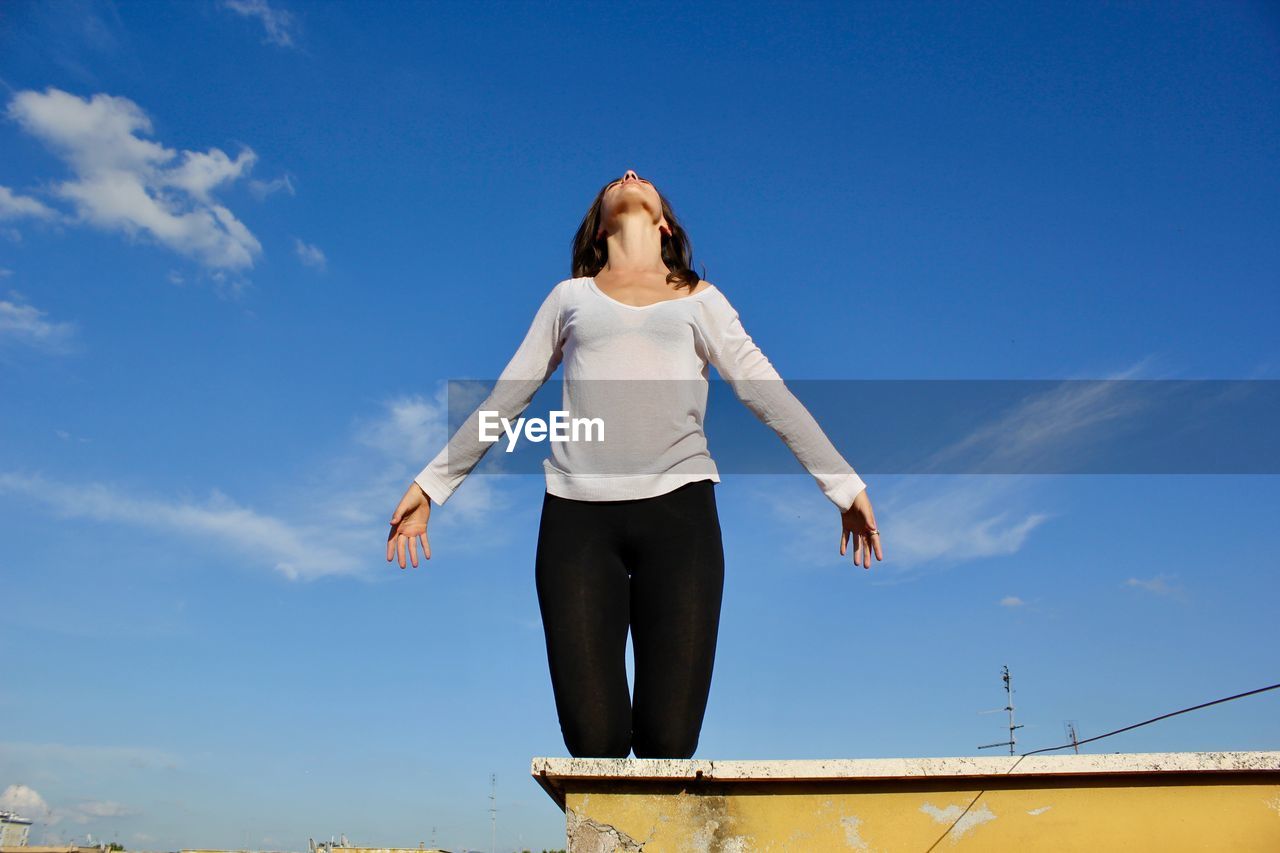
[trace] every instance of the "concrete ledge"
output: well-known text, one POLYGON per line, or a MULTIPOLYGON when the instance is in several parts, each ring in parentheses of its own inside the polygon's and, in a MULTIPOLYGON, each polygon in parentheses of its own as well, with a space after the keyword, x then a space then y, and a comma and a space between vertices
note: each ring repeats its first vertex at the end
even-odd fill
POLYGON ((531 774, 564 812, 569 853, 603 853, 607 851, 722 850, 730 851, 927 850, 945 839, 946 847, 988 851, 1207 850, 1280 851, 1280 751, 1248 752, 1109 753, 1008 756, 802 760, 687 760, 535 757, 531 774))
POLYGON ((1020 776, 1094 774, 1207 773, 1259 771, 1280 773, 1280 751, 1249 752, 1186 752, 1162 753, 1042 754, 1023 757, 1009 756, 792 760, 703 760, 534 757, 530 772, 563 811, 565 785, 572 780, 626 779, 631 780, 708 780, 740 782, 899 779, 926 777, 975 778, 998 776, 1020 776))

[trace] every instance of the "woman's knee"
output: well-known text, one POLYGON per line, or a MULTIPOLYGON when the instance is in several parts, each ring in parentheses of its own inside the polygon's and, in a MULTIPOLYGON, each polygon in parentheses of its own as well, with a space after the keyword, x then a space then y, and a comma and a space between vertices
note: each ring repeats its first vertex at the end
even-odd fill
POLYGON ((591 757, 612 758, 627 758, 631 750, 631 730, 595 728, 588 730, 579 730, 567 729, 563 731, 565 745, 572 757, 587 758, 591 757))
POLYGON ((676 731, 654 732, 638 731, 634 733, 633 746, 636 758, 659 758, 682 759, 691 758, 695 752, 699 741, 699 732, 686 732, 676 731))

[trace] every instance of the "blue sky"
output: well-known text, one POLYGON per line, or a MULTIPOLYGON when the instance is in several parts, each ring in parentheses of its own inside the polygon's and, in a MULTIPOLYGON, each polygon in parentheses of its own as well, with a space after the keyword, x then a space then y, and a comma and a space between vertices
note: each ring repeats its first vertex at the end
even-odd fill
MULTIPOLYGON (((600 184, 632 167, 663 189, 691 234, 697 267, 735 303, 746 327, 784 377, 836 379, 1279 378, 1276 281, 1280 263, 1280 11, 1265 3, 871 4, 317 3, 195 0, 186 3, 16 2, 0 8, 0 584, 5 685, 0 690, 0 804, 37 818, 33 842, 114 838, 133 850, 239 846, 293 850, 340 833, 368 845, 490 846, 490 774, 496 774, 498 848, 562 846, 564 817, 528 775, 531 756, 562 755, 531 569, 543 483, 535 476, 473 476, 432 520, 433 561, 410 573, 384 562, 386 520, 413 476, 444 442, 443 390, 449 378, 497 376, 549 287, 569 275, 569 240, 600 184)), ((809 477, 728 475, 717 489, 728 571, 717 663, 698 756, 712 759, 988 755, 977 746, 1006 739, 1002 664, 1013 671, 1020 751, 1061 744, 1070 719, 1083 737, 1274 682, 1277 481, 1271 476, 867 476, 887 554, 868 573, 836 555, 837 515, 809 477)), ((1086 747, 1086 751, 1275 749, 1276 692, 1166 720, 1086 747)), ((848 417, 875 420, 877 399, 851 401, 848 417)))

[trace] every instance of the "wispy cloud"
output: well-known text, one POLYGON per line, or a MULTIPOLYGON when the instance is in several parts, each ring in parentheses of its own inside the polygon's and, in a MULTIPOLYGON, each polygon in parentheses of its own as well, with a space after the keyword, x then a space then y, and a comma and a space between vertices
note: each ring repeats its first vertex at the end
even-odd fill
POLYGON ((87 99, 49 86, 43 93, 29 90, 17 93, 9 102, 6 115, 62 158, 74 174, 74 179, 53 183, 51 194, 72 204, 79 221, 105 230, 123 232, 132 239, 142 235, 216 270, 245 270, 263 250, 256 236, 226 207, 213 197, 214 190, 247 174, 257 155, 245 146, 234 159, 219 149, 178 151, 143 137, 152 133, 151 120, 137 104, 126 98, 99 93, 87 99))
MULTIPOLYGON (((414 460, 410 473, 411 479, 445 445, 449 435, 448 411, 450 383, 440 383, 432 398, 419 395, 407 395, 388 400, 377 416, 363 421, 356 425, 355 441, 358 446, 371 449, 393 465, 392 481, 398 483, 402 478, 399 469, 404 459, 414 460)), ((496 511, 508 509, 509 499, 501 487, 502 475, 470 476, 449 500, 441 514, 446 525, 468 526, 485 523, 496 511)), ((462 383, 452 382, 452 394, 462 394, 462 383)), ((358 454, 347 460, 346 464, 364 465, 358 454)), ((380 484, 376 487, 383 490, 386 485, 380 484)), ((385 502, 385 491, 380 499, 385 502)))
POLYGON ((877 523, 893 550, 895 564, 904 568, 930 563, 956 562, 1012 555, 1022 548, 1034 529, 1053 516, 1047 512, 1028 511, 1022 507, 1025 502, 1022 485, 1007 477, 964 478, 958 477, 926 489, 915 483, 909 488, 891 491, 882 502, 884 523, 877 509, 877 523))
MULTIPOLYGON (((292 580, 309 580, 338 574, 364 578, 387 570, 384 553, 390 515, 421 466, 446 444, 447 386, 443 383, 433 399, 409 396, 387 401, 377 414, 356 424, 349 448, 312 467, 315 477, 296 483, 296 493, 282 499, 283 511, 273 512, 248 506, 215 488, 202 500, 136 493, 104 482, 64 481, 38 473, 0 472, 0 495, 15 495, 44 507, 51 515, 152 530, 172 536, 174 542, 185 548, 192 538, 232 551, 249 563, 271 568, 292 580), (65 498, 72 491, 78 497, 71 503, 65 498)), ((440 540, 448 543, 449 553, 495 547, 504 542, 505 528, 492 520, 509 512, 510 496, 500 487, 501 476, 473 476, 429 522, 433 551, 440 540), (482 538, 473 534, 478 527, 487 531, 482 538)))
POLYGON ((66 354, 74 351, 77 329, 73 322, 57 322, 47 319, 46 312, 24 302, 16 292, 10 291, 10 299, 0 298, 0 345, 13 344, 53 354, 66 354))
MULTIPOLYGON (((1028 509, 1026 479, 1015 476, 939 476, 902 478, 884 488, 874 487, 877 526, 883 531, 885 562, 872 561, 872 571, 881 570, 875 584, 911 579, 916 568, 926 564, 941 564, 1017 554, 1035 529, 1055 514, 1028 509)), ((1076 383, 1064 382, 1049 392, 1032 398, 938 451, 923 465, 924 470, 959 456, 983 458, 993 468, 1037 467, 1036 459, 1058 451, 1064 438, 1094 425, 1131 414, 1131 403, 1115 394, 1121 383, 1076 383)), ((830 503, 812 493, 813 483, 807 481, 805 493, 778 490, 775 480, 760 496, 791 529, 809 563, 826 564, 838 559, 838 533, 830 503)), ((1010 596, 1001 602, 1003 606, 1023 606, 1022 600, 1010 596)), ((1112 378, 1128 378, 1141 369, 1137 365, 1112 378)))
POLYGON ((1026 602, 1019 597, 1010 595, 1001 599, 999 603, 1002 607, 1008 607, 1013 608, 1025 606, 1026 602))
POLYGON ((325 256, 321 249, 314 245, 308 244, 300 239, 295 237, 295 250, 300 260, 305 266, 322 271, 326 268, 327 261, 325 256))
POLYGON ((280 177, 267 181, 256 179, 249 179, 248 186, 250 192, 260 201, 279 191, 287 192, 291 197, 297 194, 289 174, 285 174, 280 177))
POLYGON ((264 0, 223 0, 223 7, 245 17, 257 19, 265 29, 265 42, 283 47, 294 47, 296 42, 297 20, 293 14, 285 10, 272 6, 264 0))
MULTIPOLYGON (((964 457, 971 465, 988 470, 1045 470, 1050 467, 1045 461, 1054 458, 1070 440, 1103 423, 1117 423, 1134 414, 1144 402, 1135 395, 1124 393, 1125 383, 1113 381, 1095 381, 1079 383, 1063 381, 1044 393, 1031 396, 990 422, 931 455, 920 467, 921 471, 946 470, 947 462, 964 457)), ((1141 365, 1134 366, 1109 379, 1116 380, 1130 379, 1141 370, 1141 365)))
MULTIPOLYGON (((15 813, 46 826, 57 826, 66 822, 83 825, 103 818, 138 816, 141 812, 109 799, 86 799, 68 806, 53 806, 35 789, 28 785, 12 784, 0 794, 0 808, 15 813)), ((0 755, 3 751, 4 745, 0 745, 0 755)))
POLYGON ((57 218, 57 212, 40 201, 32 197, 17 195, 7 187, 0 185, 0 220, 15 220, 25 218, 48 220, 57 218))
POLYGON ((1184 589, 1179 585, 1170 582, 1177 575, 1162 573, 1150 578, 1142 579, 1135 577, 1130 577, 1125 580, 1123 585, 1130 588, 1135 588, 1159 596, 1174 596, 1181 597, 1184 593, 1184 589))
MULTIPOLYGON (((1024 486, 1011 477, 932 477, 927 483, 910 477, 876 489, 874 498, 877 526, 882 532, 885 561, 872 560, 873 584, 895 583, 915 578, 917 569, 926 565, 942 565, 1017 554, 1035 528, 1053 516, 1049 513, 1025 510, 1024 486)), ((845 557, 838 555, 839 516, 828 499, 816 493, 813 481, 795 477, 798 482, 782 486, 778 477, 771 477, 769 488, 758 488, 757 498, 784 524, 793 563, 826 566, 840 560, 852 564, 852 540, 845 557)))
POLYGON ((172 534, 177 538, 196 536, 239 552, 247 559, 265 562, 290 579, 308 578, 357 572, 360 561, 355 559, 352 537, 316 522, 291 521, 241 505, 215 487, 205 501, 174 500, 155 496, 138 496, 107 484, 88 482, 74 484, 34 474, 0 473, 0 493, 16 494, 42 504, 56 516, 141 527, 172 534), (77 500, 68 503, 65 496, 75 490, 77 500))

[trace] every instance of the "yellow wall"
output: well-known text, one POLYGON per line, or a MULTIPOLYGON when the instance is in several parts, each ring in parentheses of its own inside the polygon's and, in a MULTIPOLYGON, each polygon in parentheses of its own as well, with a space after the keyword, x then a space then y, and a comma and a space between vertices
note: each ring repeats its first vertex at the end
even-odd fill
POLYGON ((598 849, 634 850, 628 838, 649 853, 668 851, 898 851, 1124 851, 1227 851, 1237 853, 1280 851, 1280 782, 1274 772, 1204 776, 1096 777, 1045 779, 832 781, 739 784, 689 783, 673 787, 668 783, 580 780, 567 787, 564 798, 571 848, 588 849, 616 831, 619 842, 598 849))

